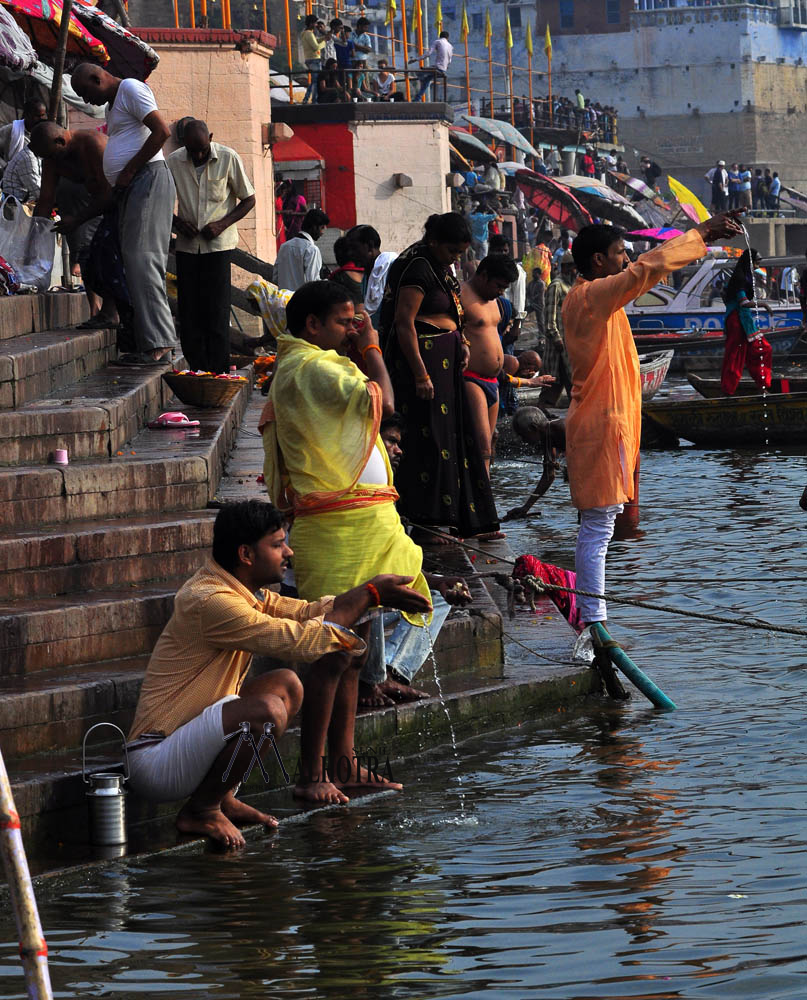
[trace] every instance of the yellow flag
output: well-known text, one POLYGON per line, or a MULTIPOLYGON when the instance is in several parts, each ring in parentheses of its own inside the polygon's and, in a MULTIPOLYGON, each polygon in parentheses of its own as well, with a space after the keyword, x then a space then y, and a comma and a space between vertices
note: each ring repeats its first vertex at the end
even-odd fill
POLYGON ((443 29, 443 17, 441 5, 441 0, 437 0, 437 2, 434 21, 436 30, 439 36, 443 29))
POLYGON ((510 22, 508 12, 506 19, 505 43, 508 49, 511 49, 513 46, 513 40, 510 22))
POLYGON ((469 25, 465 3, 463 3, 461 25, 461 32, 460 36, 462 41, 464 42, 468 39, 469 31, 469 25))
POLYGON ((552 57, 552 42, 549 25, 547 23, 545 35, 544 51, 548 60, 551 61, 552 57))
POLYGON ((492 27, 489 8, 486 11, 484 46, 489 49, 492 47, 492 27))
POLYGON ((533 54, 533 43, 531 33, 531 26, 529 21, 528 21, 526 30, 525 45, 526 51, 531 58, 533 54))
POLYGON ((420 20, 421 14, 420 0, 413 0, 411 27, 411 33, 414 40, 417 34, 418 24, 420 20))
POLYGON ((385 20, 385 25, 393 24, 395 15, 397 9, 396 0, 388 0, 387 7, 387 14, 385 20))
POLYGON ((668 174, 668 182, 669 188, 672 193, 681 206, 687 206, 692 208, 697 216, 699 221, 704 221, 710 217, 708 210, 691 190, 668 174))

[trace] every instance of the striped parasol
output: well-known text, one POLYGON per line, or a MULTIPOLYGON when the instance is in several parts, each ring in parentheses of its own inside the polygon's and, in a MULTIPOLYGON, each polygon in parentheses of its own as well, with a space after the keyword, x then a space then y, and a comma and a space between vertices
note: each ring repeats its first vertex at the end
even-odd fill
MULTIPOLYGON (((51 53, 57 48, 62 12, 61 0, 0 0, 0 4, 6 8, 29 38, 38 53, 51 53)), ((67 47, 67 52, 105 64, 110 60, 105 46, 85 28, 75 16, 71 13, 67 47)))
POLYGON ((109 58, 107 70, 121 77, 133 77, 140 80, 145 80, 159 63, 159 55, 147 43, 98 8, 80 0, 74 0, 73 14, 106 48, 109 58))
POLYGON ((528 169, 518 170, 515 176, 518 186, 531 204, 559 226, 578 232, 581 228, 593 222, 590 215, 570 190, 550 177, 538 174, 528 169))

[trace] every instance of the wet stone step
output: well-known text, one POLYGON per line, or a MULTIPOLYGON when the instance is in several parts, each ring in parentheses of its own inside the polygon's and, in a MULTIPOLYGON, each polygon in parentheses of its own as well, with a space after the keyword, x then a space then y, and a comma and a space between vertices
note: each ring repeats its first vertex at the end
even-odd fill
POLYGON ((116 352, 115 335, 109 330, 90 331, 58 330, 31 334, 10 340, 0 341, 0 409, 11 409, 47 395, 55 389, 91 374, 109 362, 116 352))
POLYGON ((28 465, 0 470, 0 523, 5 527, 17 527, 181 510, 200 510, 205 508, 218 483, 224 463, 237 433, 248 399, 248 391, 241 391, 224 408, 200 409, 184 406, 172 398, 165 402, 166 409, 182 409, 190 418, 199 420, 201 426, 195 430, 143 430, 105 461, 78 461, 66 467, 28 465))
POLYGON ((31 754, 80 746, 87 730, 97 722, 113 722, 126 732, 131 722, 148 660, 148 654, 128 659, 108 661, 71 670, 49 671, 27 677, 0 678, 0 742, 6 760, 31 754))
POLYGON ((69 528, 47 527, 21 529, 0 535, 0 601, 23 600, 35 597, 90 591, 192 574, 207 558, 212 540, 213 512, 195 512, 72 523, 69 528))
POLYGON ((60 292, 29 295, 18 295, 0 298, 0 341, 9 340, 34 332, 50 330, 69 329, 89 318, 89 308, 86 296, 83 292, 60 292))

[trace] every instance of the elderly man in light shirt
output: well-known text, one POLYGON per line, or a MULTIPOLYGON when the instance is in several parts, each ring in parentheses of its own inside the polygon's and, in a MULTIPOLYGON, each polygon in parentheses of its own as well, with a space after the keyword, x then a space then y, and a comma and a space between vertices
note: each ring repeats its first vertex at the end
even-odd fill
POLYGON ((30 133, 39 122, 47 118, 47 109, 45 104, 40 98, 33 98, 26 101, 23 107, 23 117, 0 127, 0 176, 15 155, 28 145, 30 133))
POLYGON ((227 147, 214 142, 206 124, 198 119, 185 124, 183 135, 184 146, 169 155, 167 162, 176 186, 178 206, 175 217, 178 307, 182 350, 190 369, 220 373, 228 371, 230 362, 229 343, 232 251, 238 246, 237 222, 255 207, 255 193, 238 153, 227 147))
POLYGON ((329 219, 326 213, 319 209, 311 209, 305 215, 300 232, 286 242, 278 249, 275 266, 274 279, 279 288, 295 291, 304 284, 310 281, 319 280, 322 266, 322 259, 320 251, 316 244, 329 224, 329 219))

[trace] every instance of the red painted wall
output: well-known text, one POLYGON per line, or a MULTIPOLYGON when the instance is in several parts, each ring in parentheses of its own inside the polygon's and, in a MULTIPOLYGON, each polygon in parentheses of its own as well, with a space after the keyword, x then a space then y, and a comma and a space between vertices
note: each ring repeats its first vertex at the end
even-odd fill
POLYGON ((324 180, 324 207, 330 219, 330 226, 345 230, 355 225, 357 220, 355 198, 353 145, 354 137, 346 123, 298 125, 293 126, 295 134, 319 152, 325 161, 324 180))

